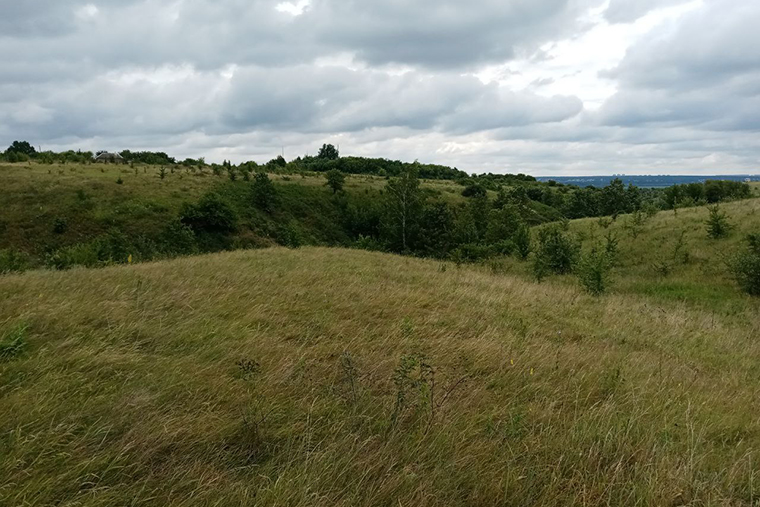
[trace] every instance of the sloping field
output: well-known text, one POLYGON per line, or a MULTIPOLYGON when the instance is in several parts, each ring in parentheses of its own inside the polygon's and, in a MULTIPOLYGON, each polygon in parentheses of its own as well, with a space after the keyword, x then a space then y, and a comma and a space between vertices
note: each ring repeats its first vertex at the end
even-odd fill
POLYGON ((0 277, 0 334, 0 505, 311 505, 752 505, 760 496, 760 313, 757 302, 748 300, 732 314, 625 292, 595 299, 558 280, 538 285, 521 276, 494 275, 483 270, 362 251, 317 248, 275 249, 204 256, 96 270, 42 271, 0 277))

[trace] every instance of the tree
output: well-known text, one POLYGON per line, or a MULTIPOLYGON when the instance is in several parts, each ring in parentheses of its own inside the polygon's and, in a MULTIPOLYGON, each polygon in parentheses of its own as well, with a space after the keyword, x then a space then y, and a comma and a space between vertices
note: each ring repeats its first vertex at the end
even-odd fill
POLYGON ((26 155, 28 157, 33 157, 37 154, 36 150, 29 142, 25 141, 14 141, 8 148, 6 151, 7 155, 13 153, 26 155))
POLYGON ((318 159, 335 160, 339 159, 339 151, 334 145, 330 144, 323 144, 318 153, 317 157, 318 159))
POLYGON ((260 172, 256 174, 252 187, 254 205, 267 212, 271 212, 276 199, 276 189, 266 173, 260 172))
POLYGON ((529 227, 522 222, 513 236, 513 240, 517 254, 523 260, 527 259, 531 251, 531 235, 529 227))
POLYGON ((612 263, 605 249, 599 246, 591 248, 591 251, 581 256, 581 258, 576 269, 576 274, 585 290, 589 293, 595 296, 600 296, 605 292, 609 283, 609 275, 612 263))
POLYGON ((340 170, 334 169, 329 171, 325 174, 327 181, 326 185, 332 189, 334 194, 342 190, 345 182, 345 176, 340 170))
POLYGON ((437 202, 425 206, 421 216, 419 237, 420 249, 425 255, 429 255, 437 258, 444 258, 449 252, 452 246, 453 239, 452 235, 454 228, 454 215, 448 204, 444 202, 437 202))
POLYGON ((746 238, 747 245, 747 249, 733 257, 730 262, 731 271, 735 279, 743 291, 752 296, 760 296, 760 233, 748 234, 746 238))
POLYGON ((416 168, 412 168, 405 171, 398 177, 389 180, 386 187, 384 231, 392 247, 403 252, 409 251, 417 231, 418 223, 423 205, 423 200, 416 168))
POLYGON ((709 207, 709 217, 706 223, 709 238, 718 239, 728 236, 729 233, 732 227, 725 213, 720 210, 719 205, 716 205, 709 207))
POLYGON ((610 184, 602 189, 602 211, 604 215, 616 216, 622 214, 632 211, 629 204, 629 193, 626 189, 623 183, 619 178, 614 178, 610 184))

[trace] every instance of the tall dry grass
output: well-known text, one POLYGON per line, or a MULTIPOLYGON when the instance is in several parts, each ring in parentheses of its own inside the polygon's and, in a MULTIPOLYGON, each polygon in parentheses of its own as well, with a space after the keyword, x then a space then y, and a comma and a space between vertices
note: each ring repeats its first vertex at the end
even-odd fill
POLYGON ((434 262, 358 251, 310 248, 238 252, 90 271, 36 272, 0 278, 0 333, 26 326, 24 351, 0 364, 0 505, 751 505, 758 502, 760 327, 756 304, 729 315, 686 304, 659 301, 624 293, 597 299, 557 280, 539 285, 525 279, 434 262))

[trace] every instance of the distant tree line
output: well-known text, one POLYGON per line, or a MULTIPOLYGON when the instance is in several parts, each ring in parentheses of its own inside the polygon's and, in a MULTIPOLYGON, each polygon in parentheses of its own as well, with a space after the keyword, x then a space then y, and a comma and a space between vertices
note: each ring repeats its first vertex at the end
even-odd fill
MULTIPOLYGON (((523 203, 534 215, 527 221, 532 224, 565 218, 573 219, 587 217, 616 216, 641 210, 645 208, 670 209, 751 197, 751 188, 745 183, 719 180, 673 186, 666 189, 643 189, 630 184, 626 186, 620 179, 614 179, 605 187, 581 187, 553 182, 538 182, 534 177, 523 174, 490 174, 471 175, 456 168, 433 164, 410 163, 380 158, 352 157, 341 157, 338 149, 333 144, 324 144, 315 156, 305 156, 289 161, 280 155, 263 164, 251 161, 235 165, 229 162, 207 164, 204 158, 178 160, 163 152, 122 150, 120 154, 127 163, 209 169, 217 176, 227 175, 231 180, 241 179, 249 182, 257 172, 284 174, 322 173, 329 176, 334 193, 342 184, 338 175, 369 175, 392 179, 412 172, 420 179, 455 181, 464 187, 462 195, 469 198, 482 198, 487 192, 498 193, 501 203, 508 189, 513 199, 523 203)), ((86 151, 39 152, 27 141, 14 141, 2 155, 3 160, 10 162, 33 160, 42 163, 91 163, 94 153, 86 151)))

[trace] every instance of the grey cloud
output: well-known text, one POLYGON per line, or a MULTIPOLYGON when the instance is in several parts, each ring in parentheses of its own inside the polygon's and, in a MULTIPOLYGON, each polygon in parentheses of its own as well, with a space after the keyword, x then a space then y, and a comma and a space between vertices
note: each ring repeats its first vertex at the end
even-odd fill
POLYGON ((686 3, 689 0, 611 0, 609 5, 604 15, 607 20, 612 23, 630 23, 646 15, 652 10, 678 4, 686 3))
POLYGON ((644 41, 631 48, 618 68, 606 75, 619 81, 619 91, 604 104, 597 117, 599 124, 614 126, 644 126, 664 128, 689 125, 693 128, 707 130, 758 130, 760 123, 757 118, 760 113, 760 53, 749 49, 760 44, 760 33, 756 28, 760 22, 760 4, 738 0, 719 1, 709 0, 704 8, 686 15, 676 27, 662 26, 644 41))
POLYGON ((10 8, 4 8, 2 26, 19 28, 4 31, 0 39, 12 53, 24 50, 30 58, 72 62, 95 61, 105 65, 157 65, 182 62, 201 68, 215 68, 231 63, 274 66, 306 62, 330 52, 350 52, 372 65, 396 63, 442 68, 471 67, 484 62, 500 62, 512 57, 517 49, 532 48, 577 29, 576 18, 595 0, 481 0, 475 5, 457 0, 371 1, 314 0, 302 15, 295 17, 275 11, 276 0, 228 0, 217 2, 206 0, 187 0, 169 3, 156 0, 128 0, 92 1, 98 13, 90 19, 79 19, 75 13, 85 5, 71 1, 33 0, 29 1, 3 0, 10 8))

